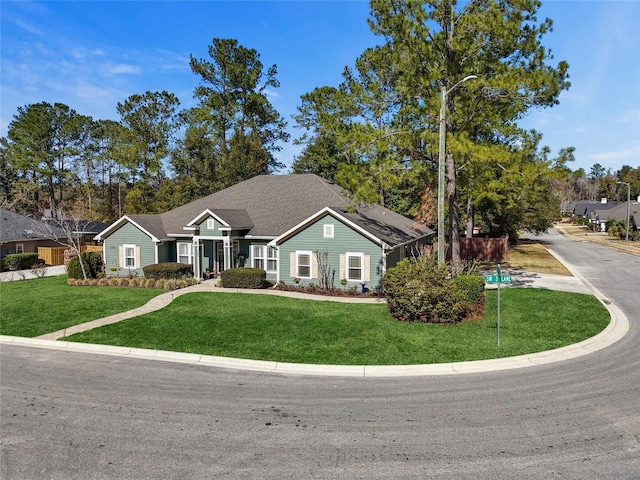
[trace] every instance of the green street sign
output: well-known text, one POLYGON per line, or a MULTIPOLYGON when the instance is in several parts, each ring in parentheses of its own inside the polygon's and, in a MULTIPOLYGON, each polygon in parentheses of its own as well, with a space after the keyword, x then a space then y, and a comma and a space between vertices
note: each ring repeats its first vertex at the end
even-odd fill
POLYGON ((486 275, 485 279, 487 283, 512 283, 512 276, 510 275, 486 275))

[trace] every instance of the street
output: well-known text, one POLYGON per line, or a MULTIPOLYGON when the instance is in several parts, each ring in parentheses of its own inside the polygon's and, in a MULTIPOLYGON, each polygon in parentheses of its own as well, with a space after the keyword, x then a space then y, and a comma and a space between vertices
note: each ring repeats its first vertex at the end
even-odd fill
POLYGON ((577 271, 624 311, 631 324, 626 338, 603 350, 572 360, 531 368, 467 375, 399 378, 346 378, 290 376, 251 372, 238 372, 208 367, 3 345, 0 354, 1 479, 292 478, 387 479, 391 478, 478 479, 638 479, 640 460, 640 257, 551 233, 540 237, 546 246, 573 265, 577 271))

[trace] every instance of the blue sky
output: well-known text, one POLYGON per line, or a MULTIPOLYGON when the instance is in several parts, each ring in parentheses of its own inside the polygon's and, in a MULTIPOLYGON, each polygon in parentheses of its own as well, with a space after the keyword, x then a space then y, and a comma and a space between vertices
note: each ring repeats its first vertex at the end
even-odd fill
MULTIPOLYGON (((0 4, 0 96, 0 136, 6 136, 8 125, 20 106, 44 101, 65 103, 80 113, 103 119, 118 119, 115 105, 133 94, 164 89, 177 95, 185 107, 194 104, 192 96, 199 79, 189 69, 189 56, 208 58, 207 50, 214 37, 237 39, 242 46, 257 49, 265 66, 277 64, 280 88, 269 92, 272 104, 288 122, 292 137, 300 136, 291 118, 300 102, 300 96, 322 85, 338 86, 344 66, 351 66, 366 48, 382 42, 367 28, 368 1, 131 1, 92 2, 52 1, 35 2, 3 0, 0 4)), ((615 171, 623 165, 640 166, 640 0, 544 0, 538 18, 551 17, 554 21, 554 31, 546 36, 543 44, 552 50, 555 60, 567 60, 572 88, 561 95, 558 107, 531 112, 521 125, 543 132, 543 144, 550 146, 554 155, 562 147, 575 146, 577 158, 570 168, 590 170, 595 162, 615 171)), ((286 144, 277 158, 289 166, 300 148, 286 144)))

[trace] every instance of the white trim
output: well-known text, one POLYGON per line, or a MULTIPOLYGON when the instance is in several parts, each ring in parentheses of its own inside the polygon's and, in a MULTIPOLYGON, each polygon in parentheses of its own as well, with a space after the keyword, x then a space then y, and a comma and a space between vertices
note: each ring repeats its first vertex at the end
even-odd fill
POLYGON ((347 281, 358 282, 364 282, 364 276, 365 264, 364 259, 365 255, 361 252, 345 252, 345 277, 347 281), (360 271, 361 273, 359 278, 350 278, 349 273, 350 267, 350 263, 349 261, 350 257, 358 257, 360 260, 360 271))
POLYGON ((179 263, 183 263, 185 262, 180 262, 180 257, 185 255, 180 253, 180 246, 185 245, 189 246, 188 247, 188 251, 186 255, 188 261, 185 263, 194 265, 193 264, 193 243, 191 242, 176 242, 176 261, 179 263))
POLYGON ((16 254, 22 253, 25 253, 24 247, 24 243, 17 243, 15 244, 16 254), (18 249, 19 247, 21 251, 18 251, 18 249))
POLYGON ((324 224, 323 227, 323 238, 334 238, 335 228, 334 224, 324 224))
POLYGON ((272 244, 277 246, 283 241, 296 232, 314 223, 321 218, 327 215, 331 215, 341 222, 349 226, 371 240, 378 244, 383 244, 382 240, 344 217, 329 207, 326 207, 311 216, 270 242, 272 244))
POLYGON ((104 236, 108 236, 115 230, 119 228, 127 222, 131 223, 133 225, 145 234, 150 237, 152 241, 156 242, 160 242, 160 239, 157 238, 126 215, 119 219, 107 228, 94 237, 94 239, 99 240, 104 240, 104 236))
POLYGON ((252 268, 260 268, 266 271, 266 254, 265 256, 266 245, 251 245, 250 255, 251 259, 250 265, 251 263, 252 268), (262 262, 262 266, 256 266, 256 261, 260 260, 262 262), (258 253, 258 255, 255 254, 258 253))
POLYGON ((295 262, 296 260, 295 269, 296 277, 303 279, 313 279, 313 252, 309 251, 295 251, 295 262), (308 270, 309 268, 309 276, 305 276, 301 275, 299 269, 300 265, 299 261, 300 255, 308 255, 309 259, 308 270))
POLYGON ((187 226, 190 226, 200 222, 205 216, 210 216, 217 220, 217 221, 225 226, 230 227, 230 225, 209 209, 205 209, 204 211, 194 218, 194 219, 187 223, 187 226))
POLYGON ((271 273, 275 273, 279 272, 279 250, 276 246, 266 245, 266 249, 267 253, 266 258, 266 272, 271 273), (269 269, 269 262, 271 261, 275 261, 275 269, 269 269), (271 257, 269 255, 271 249, 273 249, 275 253, 275 256, 271 257))
POLYGON ((254 268, 260 268, 264 269, 268 273, 277 273, 278 271, 279 260, 278 255, 278 248, 271 245, 261 244, 251 244, 250 247, 250 265, 254 268), (264 266, 260 267, 256 267, 255 262, 258 259, 262 260, 264 266), (269 269, 269 261, 275 261, 275 269, 269 269), (259 249, 261 253, 261 256, 254 256, 254 249, 259 249), (269 255, 271 249, 275 250, 275 255, 271 257, 269 255))
POLYGON ((206 226, 207 230, 215 230, 215 220, 213 217, 209 217, 206 221, 206 226))
POLYGON ((242 238, 246 239, 259 240, 275 240, 279 237, 269 236, 260 236, 246 235, 242 238))
POLYGON ((139 268, 136 261, 136 251, 137 245, 133 244, 123 244, 123 264, 124 262, 123 268, 131 269, 135 269, 139 268), (127 249, 132 249, 133 251, 133 257, 127 255, 127 249), (133 265, 128 265, 127 263, 127 259, 129 258, 133 258, 133 265))

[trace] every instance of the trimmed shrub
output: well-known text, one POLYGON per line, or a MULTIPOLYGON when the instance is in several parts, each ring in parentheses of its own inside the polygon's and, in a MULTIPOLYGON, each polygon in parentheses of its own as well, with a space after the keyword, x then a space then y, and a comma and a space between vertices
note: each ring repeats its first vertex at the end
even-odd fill
POLYGON ((193 265, 174 262, 165 262, 163 263, 154 264, 143 267, 143 271, 145 278, 158 279, 178 279, 188 277, 193 277, 193 265))
POLYGON ((1 264, 2 271, 8 271, 25 270, 30 269, 33 265, 38 264, 39 261, 38 254, 34 252, 27 253, 7 254, 2 260, 2 266, 1 264))
POLYGON ((485 280, 481 276, 474 274, 462 274, 453 278, 453 282, 461 292, 463 292, 468 300, 472 302, 482 302, 485 298, 485 280))
POLYGON ((464 296, 462 298, 466 305, 466 309, 464 319, 466 320, 483 318, 486 304, 485 287, 485 281, 483 277, 475 274, 461 274, 452 279, 459 292, 464 296))
POLYGON ((258 289, 263 288, 267 285, 266 278, 266 271, 262 269, 250 268, 234 268, 222 272, 220 276, 220 286, 228 288, 258 289))
POLYGON ((92 279, 97 278, 99 273, 103 271, 103 265, 102 256, 96 252, 84 252, 79 256, 72 257, 67 264, 67 274, 69 279, 83 279, 83 275, 82 268, 79 261, 82 261, 88 279, 92 279))
POLYGON ((438 265, 435 255, 424 255, 416 258, 405 259, 386 272, 383 278, 383 284, 390 314, 399 321, 414 321, 432 323, 456 323, 478 315, 478 310, 484 308, 484 280, 476 275, 459 275, 460 280, 451 279, 447 265, 438 265))

